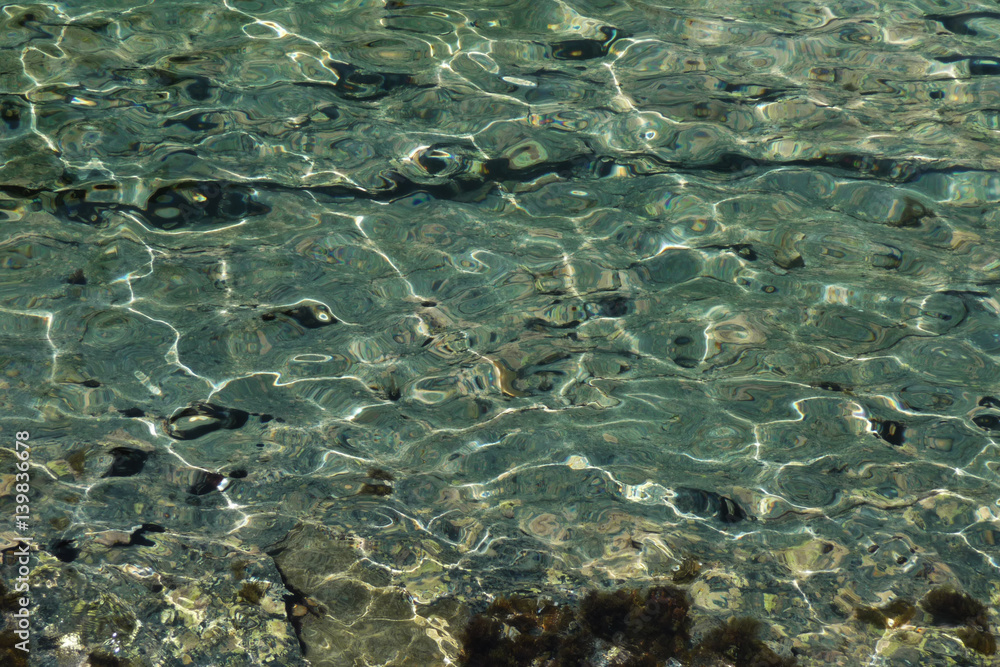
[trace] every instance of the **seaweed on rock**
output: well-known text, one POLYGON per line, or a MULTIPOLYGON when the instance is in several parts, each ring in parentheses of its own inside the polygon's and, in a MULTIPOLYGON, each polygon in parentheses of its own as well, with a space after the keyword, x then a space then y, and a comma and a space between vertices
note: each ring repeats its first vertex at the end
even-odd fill
MULTIPOLYGON (((930 590, 919 605, 929 614, 936 625, 959 627, 956 633, 967 648, 985 655, 994 655, 997 649, 996 639, 989 630, 986 606, 966 593, 962 593, 950 587, 940 587, 930 590)), ((898 628, 912 619, 916 613, 916 608, 911 601, 903 598, 898 598, 880 607, 859 606, 855 610, 856 618, 881 630, 898 628)))
POLYGON ((921 602, 921 606, 932 615, 935 623, 943 625, 953 625, 974 624, 987 631, 986 607, 980 602, 968 595, 947 587, 939 587, 930 591, 921 602))
POLYGON ((935 623, 941 625, 963 626, 956 632, 966 647, 985 655, 992 655, 996 653, 997 647, 996 639, 989 630, 986 606, 969 595, 948 587, 939 587, 930 591, 921 602, 921 606, 932 616, 935 623))
POLYGON ((633 611, 642 606, 638 591, 625 589, 609 592, 592 591, 580 602, 580 616, 587 629, 595 636, 605 640, 612 640, 616 635, 624 633, 628 627, 628 622, 633 611))
POLYGON ((689 583, 695 580, 701 572, 701 563, 692 558, 685 558, 682 562, 676 569, 672 579, 673 583, 684 584, 689 583))
POLYGON ((239 599, 252 605, 258 605, 267 591, 267 587, 258 581, 249 581, 244 582, 238 593, 239 599))
POLYGON ((389 472, 383 469, 374 467, 368 469, 367 475, 370 479, 390 482, 395 480, 394 476, 389 472))
POLYGON ((463 665, 470 667, 479 666, 514 667, 531 664, 538 656, 558 659, 564 638, 559 635, 567 629, 572 619, 572 612, 557 607, 549 601, 513 596, 497 598, 484 613, 476 614, 470 621, 463 634, 463 665))
POLYGON ((855 609, 856 617, 861 621, 882 629, 899 627, 914 617, 916 609, 911 601, 903 598, 897 598, 880 607, 859 606, 855 609))
POLYGON ((784 658, 779 656, 762 641, 758 637, 762 624, 758 620, 744 617, 731 619, 723 626, 709 632, 695 651, 695 656, 702 656, 707 653, 721 656, 731 661, 735 667, 791 667, 797 663, 793 658, 784 658))
POLYGON ((584 596, 576 610, 547 601, 516 596, 498 598, 483 612, 472 617, 462 636, 463 646, 461 664, 467 667, 515 667, 542 664, 552 667, 573 667, 600 663, 622 667, 659 667, 672 658, 685 656, 690 639, 688 614, 690 603, 684 591, 670 587, 654 587, 643 593, 633 588, 607 592, 593 591, 584 596))
POLYGON ((129 667, 132 663, 125 659, 108 653, 97 651, 89 653, 88 658, 90 667, 129 667))
POLYGON ((383 484, 379 484, 363 483, 358 492, 358 495, 370 495, 380 497, 390 496, 393 492, 393 488, 391 486, 383 484))
POLYGON ((28 652, 17 648, 17 644, 23 641, 10 629, 0 632, 0 664, 11 667, 28 667, 28 652))
POLYGON ((19 594, 18 592, 9 590, 4 582, 0 579, 0 612, 7 613, 14 613, 21 609, 20 599, 27 594, 19 594))
POLYGON ((997 643, 995 638, 990 632, 970 627, 963 627, 958 630, 957 634, 967 648, 978 652, 984 655, 994 655, 997 650, 997 643))

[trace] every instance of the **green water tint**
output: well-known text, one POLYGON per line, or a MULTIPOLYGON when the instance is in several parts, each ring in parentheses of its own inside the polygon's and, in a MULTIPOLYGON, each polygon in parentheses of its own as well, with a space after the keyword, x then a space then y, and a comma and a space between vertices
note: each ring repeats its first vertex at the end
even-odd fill
MULTIPOLYGON (((889 3, 572 2, 197 2, 139 5, 110 1, 7 6, 0 18, 0 429, 31 432, 32 664, 239 664, 458 665, 468 622, 500 599, 548 599, 570 626, 544 642, 570 637, 587 594, 637 596, 666 587, 683 588, 691 638, 651 659, 687 661, 718 632, 801 664, 989 665, 998 602, 1000 374, 997 62, 989 53, 1000 32, 995 11, 918 1, 889 3)), ((12 499, 13 451, 0 447, 0 498, 12 499)), ((714 647, 697 660, 734 660, 730 647, 714 647)), ((634 637, 618 649, 639 657, 647 646, 634 637)), ((15 550, 17 533, 8 525, 0 549, 15 550)))

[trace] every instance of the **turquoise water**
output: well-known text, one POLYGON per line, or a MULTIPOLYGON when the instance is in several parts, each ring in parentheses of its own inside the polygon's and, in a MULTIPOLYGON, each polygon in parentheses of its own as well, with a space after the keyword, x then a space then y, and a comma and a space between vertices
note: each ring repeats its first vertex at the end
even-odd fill
POLYGON ((224 2, 71 2, 0 7, 0 388, 2 547, 32 537, 30 665, 407 665, 461 664, 463 625, 498 596, 521 592, 572 605, 588 591, 671 583, 689 594, 695 639, 736 615, 761 619, 769 647, 804 666, 996 664, 922 609, 904 623, 876 630, 855 618, 855 610, 952 586, 987 604, 992 627, 1000 597, 1000 170, 1000 11, 972 2, 648 2, 642 1, 224 2), (31 433, 30 528, 15 529, 16 431, 31 433))

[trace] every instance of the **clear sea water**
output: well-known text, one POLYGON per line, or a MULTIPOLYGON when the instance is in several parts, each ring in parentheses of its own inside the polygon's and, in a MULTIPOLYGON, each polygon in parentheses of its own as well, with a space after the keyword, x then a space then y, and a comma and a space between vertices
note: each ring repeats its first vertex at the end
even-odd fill
POLYGON ((1000 12, 993 2, 545 0, 274 2, 253 0, 103 1, 0 6, 0 469, 1 547, 33 537, 31 665, 305 665, 458 665, 463 623, 497 596, 520 592, 571 604, 588 590, 671 582, 689 592, 696 633, 737 615, 762 619, 769 647, 805 665, 995 665, 921 611, 904 626, 876 630, 855 620, 853 609, 953 586, 988 604, 994 627, 1000 594, 1000 12), (15 529, 15 432, 31 433, 30 529, 15 529))

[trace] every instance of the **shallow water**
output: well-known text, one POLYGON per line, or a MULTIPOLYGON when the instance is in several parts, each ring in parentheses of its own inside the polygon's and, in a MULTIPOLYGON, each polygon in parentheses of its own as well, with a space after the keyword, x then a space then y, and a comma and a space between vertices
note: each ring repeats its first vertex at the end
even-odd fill
MULTIPOLYGON (((34 537, 32 665, 78 665, 85 655, 114 655, 135 665, 302 664, 303 649, 314 665, 437 665, 458 661, 462 623, 497 595, 523 591, 570 603, 587 589, 670 581, 686 559, 702 563, 688 589, 699 628, 742 614, 766 621, 770 646, 806 665, 990 664, 924 615, 883 634, 853 621, 853 609, 951 584, 994 606, 1000 601, 1000 453, 1000 212, 1000 60, 994 57, 1000 17, 994 5, 956 2, 399 2, 76 2, 0 9, 0 326, 4 436, 27 430, 31 438, 31 528, 0 532, 5 545, 34 537)), ((4 512, 14 516, 14 446, 0 453, 4 512)))

